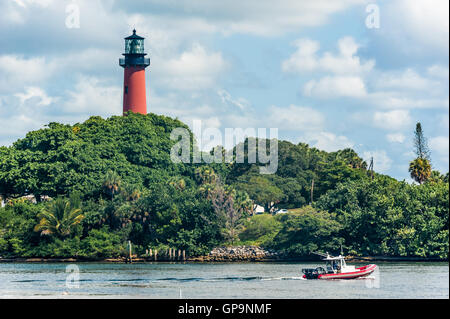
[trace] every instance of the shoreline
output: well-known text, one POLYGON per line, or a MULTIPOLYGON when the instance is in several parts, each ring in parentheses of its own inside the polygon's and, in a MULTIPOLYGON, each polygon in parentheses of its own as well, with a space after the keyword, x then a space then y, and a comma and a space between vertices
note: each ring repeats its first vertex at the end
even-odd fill
MULTIPOLYGON (((210 256, 201 256, 188 258, 184 260, 172 259, 161 259, 155 260, 148 258, 133 258, 131 263, 142 264, 149 263, 224 263, 251 263, 255 262, 262 263, 293 262, 317 262, 320 260, 308 258, 289 258, 285 257, 271 258, 255 258, 223 259, 218 259, 210 258, 210 256)), ((72 257, 68 258, 29 258, 17 257, 15 258, 0 258, 0 263, 114 263, 125 264, 130 263, 126 258, 115 258, 93 259, 76 258, 72 257)), ((398 257, 378 256, 356 257, 347 256, 345 261, 353 263, 369 262, 448 262, 448 259, 411 257, 398 257)))
MULTIPOLYGON (((242 245, 240 246, 223 246, 213 248, 207 255, 193 256, 187 256, 179 250, 177 255, 173 249, 165 251, 150 253, 143 255, 132 255, 107 258, 96 258, 80 257, 76 256, 59 258, 34 257, 30 258, 22 257, 2 258, 0 255, 0 263, 81 263, 85 262, 98 263, 161 263, 185 262, 192 263, 244 263, 259 262, 263 263, 290 262, 317 262, 323 258, 313 255, 301 257, 290 256, 271 249, 265 249, 259 246, 249 245, 242 245)), ((415 257, 387 256, 355 256, 347 255, 345 257, 347 262, 360 263, 387 262, 448 262, 448 259, 415 257)))

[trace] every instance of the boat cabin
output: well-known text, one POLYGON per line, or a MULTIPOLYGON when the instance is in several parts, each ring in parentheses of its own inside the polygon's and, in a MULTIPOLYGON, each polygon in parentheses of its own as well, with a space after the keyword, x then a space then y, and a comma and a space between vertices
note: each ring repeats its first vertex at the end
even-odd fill
POLYGON ((355 271, 355 266, 350 266, 346 265, 345 258, 345 257, 340 255, 336 257, 331 256, 327 253, 326 257, 322 260, 326 262, 326 269, 327 273, 335 273, 333 274, 351 272, 355 271))

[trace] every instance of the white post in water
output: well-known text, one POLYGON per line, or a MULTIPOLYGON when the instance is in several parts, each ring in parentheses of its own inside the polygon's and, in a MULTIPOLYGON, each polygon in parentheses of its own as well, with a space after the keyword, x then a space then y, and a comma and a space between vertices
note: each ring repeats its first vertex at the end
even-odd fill
POLYGON ((129 260, 131 264, 132 262, 132 245, 130 240, 128 241, 129 247, 129 260))

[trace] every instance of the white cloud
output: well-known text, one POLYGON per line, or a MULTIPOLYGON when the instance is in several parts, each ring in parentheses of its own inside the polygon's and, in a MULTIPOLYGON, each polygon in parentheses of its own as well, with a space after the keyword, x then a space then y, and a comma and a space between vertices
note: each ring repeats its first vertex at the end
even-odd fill
POLYGON ((300 131, 307 131, 318 130, 322 129, 324 122, 324 118, 322 114, 318 111, 312 108, 293 105, 288 106, 290 107, 284 107, 272 106, 269 108, 267 116, 262 116, 267 119, 272 127, 279 127, 287 130, 300 131))
POLYGON ((449 41, 449 2, 440 0, 426 0, 428 1, 418 0, 414 1, 408 0, 399 0, 388 3, 384 10, 383 27, 389 35, 393 44, 404 45, 406 40, 417 44, 414 46, 405 46, 403 49, 413 52, 419 50, 440 50, 448 55, 449 41))
POLYGON ((230 104, 235 106, 242 110, 248 109, 250 106, 250 102, 243 98, 238 98, 236 99, 232 98, 231 94, 225 90, 221 89, 217 91, 217 93, 221 99, 224 104, 230 104))
POLYGON ((442 116, 440 121, 439 122, 441 123, 439 123, 442 128, 447 131, 449 130, 449 114, 447 113, 448 114, 444 114, 440 115, 442 116))
POLYGON ((416 72, 412 69, 409 68, 405 70, 400 72, 380 72, 376 78, 375 82, 375 86, 380 89, 398 89, 421 90, 430 90, 435 86, 439 85, 439 82, 428 79, 421 76, 416 72))
POLYGON ((22 25, 26 23, 26 20, 29 15, 28 10, 35 6, 43 8, 47 8, 51 3, 52 5, 53 0, 14 0, 10 1, 3 1, 0 4, 0 26, 2 23, 10 23, 16 25, 22 25))
POLYGON ((48 96, 45 91, 38 87, 27 87, 25 93, 18 93, 14 95, 20 99, 20 103, 23 104, 27 101, 31 99, 35 98, 39 99, 39 102, 35 105, 40 106, 46 106, 52 103, 55 99, 51 97, 48 96))
POLYGON ((191 50, 183 52, 182 54, 175 58, 164 59, 158 60, 153 69, 155 73, 164 84, 173 89, 182 90, 197 90, 209 88, 215 86, 217 78, 226 68, 227 64, 223 58, 221 52, 208 53, 204 47, 196 43, 191 50))
POLYGON ((24 8, 25 8, 30 5, 38 5, 43 7, 47 7, 49 5, 54 1, 52 0, 13 0, 16 4, 24 8))
POLYGON ((352 37, 345 37, 338 40, 339 55, 334 55, 328 52, 327 51, 321 59, 320 58, 320 63, 323 69, 328 70, 334 73, 341 74, 359 74, 371 71, 375 65, 375 60, 370 60, 366 62, 361 62, 360 58, 356 55, 360 45, 356 43, 352 37))
POLYGON ((387 154, 385 150, 376 150, 374 151, 365 151, 362 156, 365 161, 369 163, 371 158, 373 157, 374 165, 374 170, 378 172, 383 173, 387 172, 391 167, 393 161, 392 160, 387 154))
MULTIPOLYGON (((256 123, 262 119, 258 118, 250 106, 246 106, 243 110, 227 100, 224 102, 219 94, 212 94, 208 91, 200 91, 193 94, 191 92, 185 91, 160 95, 152 89, 149 95, 149 102, 148 111, 151 112, 178 118, 190 126, 192 126, 193 120, 201 120, 203 127, 252 127, 257 127, 256 123), (204 103, 206 99, 211 103, 204 103)), ((234 98, 228 92, 227 98, 233 101, 241 101, 245 99, 241 98, 234 98)), ((217 91, 222 92, 226 90, 221 89, 217 91)))
POLYGON ((282 70, 287 73, 309 74, 313 72, 322 76, 318 79, 311 79, 303 85, 302 92, 306 96, 324 99, 329 98, 355 98, 359 105, 362 101, 368 105, 386 109, 406 109, 449 108, 448 91, 448 69, 438 64, 430 66, 423 75, 412 68, 398 70, 381 70, 375 69, 375 60, 369 60, 363 61, 358 55, 360 45, 351 37, 339 38, 337 45, 338 49, 337 53, 328 52, 320 53, 320 42, 309 39, 298 39, 294 43, 297 49, 290 57, 281 63, 282 70))
POLYGON ((10 92, 19 89, 23 89, 24 85, 36 84, 41 83, 50 77, 55 69, 56 65, 46 60, 45 58, 41 57, 25 58, 21 56, 13 55, 2 55, 0 58, 0 92, 10 92))
POLYGON ((375 112, 373 119, 374 121, 374 125, 381 128, 389 130, 397 130, 406 127, 410 125, 412 121, 408 110, 392 110, 394 111, 382 112, 375 112))
POLYGON ((304 136, 305 140, 309 143, 314 147, 325 151, 332 152, 347 148, 352 148, 355 144, 349 140, 346 136, 341 135, 339 136, 329 132, 321 131, 322 132, 309 133, 304 136))
POLYGON ((429 140, 430 148, 433 152, 437 152, 441 155, 446 155, 448 158, 449 150, 449 137, 447 136, 436 136, 438 137, 434 137, 429 140))
POLYGON ((0 27, 4 30, 15 30, 11 32, 4 32, 0 41, 1 46, 11 43, 13 47, 27 48, 27 54, 32 54, 36 52, 49 52, 46 50, 55 50, 51 53, 60 53, 75 49, 79 50, 90 46, 109 47, 114 47, 114 40, 118 34, 124 34, 125 29, 132 30, 127 24, 124 11, 111 11, 111 1, 91 0, 79 0, 73 1, 80 9, 80 15, 81 27, 76 29, 70 29, 65 26, 65 20, 68 15, 66 8, 72 1, 38 0, 19 0, 20 4, 10 1, 0 1, 0 27))
POLYGON ((360 74, 368 72, 372 70, 375 64, 374 60, 370 60, 366 62, 361 62, 360 58, 356 55, 360 46, 355 41, 352 37, 345 37, 338 40, 338 54, 334 54, 330 52, 326 52, 321 56, 316 55, 320 46, 318 42, 308 39, 300 39, 294 42, 294 44, 298 49, 288 59, 282 62, 282 70, 285 72, 297 73, 317 71, 331 72, 335 74, 360 74))
POLYGON ((312 96, 320 98, 348 97, 356 97, 358 98, 363 97, 367 94, 364 82, 360 77, 354 76, 336 76, 332 77, 324 77, 318 81, 312 80, 308 82, 304 85, 303 92, 306 96, 312 96))
POLYGON ((10 145, 19 138, 25 137, 26 133, 31 130, 35 130, 41 128, 42 124, 40 120, 36 119, 32 116, 30 116, 23 114, 18 114, 13 116, 5 117, 0 117, 0 145, 10 145))
POLYGON ((412 159, 416 158, 417 156, 415 152, 410 150, 411 151, 404 152, 402 155, 407 158, 412 159))
MULTIPOLYGON (((151 56, 155 61, 178 57, 182 51, 198 42, 206 35, 211 35, 220 31, 216 26, 207 21, 189 15, 185 16, 176 17, 159 14, 147 14, 139 13, 125 16, 127 24, 131 28, 136 28, 138 33, 146 37, 145 44, 147 48, 151 48, 151 56)), ((130 28, 127 32, 130 32, 130 28)))
POLYGON ((319 42, 308 39, 297 39, 293 44, 297 47, 297 51, 292 54, 288 59, 282 62, 282 70, 285 72, 309 72, 314 70, 318 68, 318 62, 316 54, 320 47, 319 42))
POLYGON ((389 142, 394 143, 403 143, 405 141, 405 137, 404 134, 400 133, 394 133, 390 134, 387 134, 386 137, 389 142))
POLYGON ((448 94, 446 98, 442 96, 438 97, 429 97, 424 94, 424 95, 417 96, 413 93, 401 93, 394 91, 379 91, 368 94, 367 102, 379 108, 388 109, 426 109, 449 108, 449 103, 448 94))
POLYGON ((449 70, 448 66, 436 65, 432 65, 434 66, 430 66, 427 70, 427 73, 431 76, 445 80, 449 81, 449 70))
POLYGON ((120 87, 108 85, 99 79, 94 77, 81 77, 76 84, 74 90, 67 92, 67 99, 63 105, 64 111, 68 113, 82 113, 93 114, 103 116, 119 115, 122 114, 122 90, 120 87))
POLYGON ((51 60, 51 65, 58 67, 58 71, 65 72, 81 73, 82 72, 92 74, 97 72, 104 74, 113 70, 116 74, 120 72, 121 68, 113 62, 118 62, 120 55, 120 51, 110 50, 112 49, 94 48, 89 48, 68 54, 60 55, 51 60))
POLYGON ((188 17, 203 20, 208 24, 213 25, 225 35, 236 33, 264 36, 278 35, 285 32, 294 31, 307 27, 313 27, 326 24, 329 20, 331 15, 337 13, 354 6, 364 4, 367 0, 315 0, 315 2, 294 0, 280 0, 275 3, 271 1, 252 0, 242 1, 237 0, 219 1, 182 0, 176 1, 148 0, 145 4, 130 6, 127 1, 117 1, 116 5, 131 12, 149 15, 153 13, 152 8, 157 7, 160 14, 166 19, 170 18, 181 19, 188 17))
POLYGON ((438 170, 442 172, 448 172, 449 168, 449 136, 438 136, 430 139, 429 142, 430 149, 432 152, 432 164, 433 168, 438 170))

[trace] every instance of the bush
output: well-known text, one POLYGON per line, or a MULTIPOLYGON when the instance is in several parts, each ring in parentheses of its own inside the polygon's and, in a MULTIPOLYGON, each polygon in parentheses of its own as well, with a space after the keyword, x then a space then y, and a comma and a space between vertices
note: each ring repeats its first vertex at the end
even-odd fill
POLYGON ((263 214, 254 216, 247 220, 244 225, 245 229, 239 236, 240 240, 245 243, 265 246, 272 241, 282 227, 281 222, 277 218, 270 214, 263 214))
POLYGON ((88 236, 81 241, 81 251, 80 256, 92 259, 112 258, 115 257, 124 256, 127 254, 126 247, 126 243, 122 243, 120 236, 116 234, 109 231, 108 227, 106 226, 99 230, 95 230, 90 231, 88 236))
POLYGON ((277 217, 282 224, 282 227, 269 246, 291 256, 302 257, 306 257, 315 251, 326 251, 331 252, 339 250, 342 240, 339 236, 339 232, 342 227, 338 222, 334 220, 334 216, 327 212, 314 209, 310 206, 306 206, 295 213, 284 214, 277 217))

